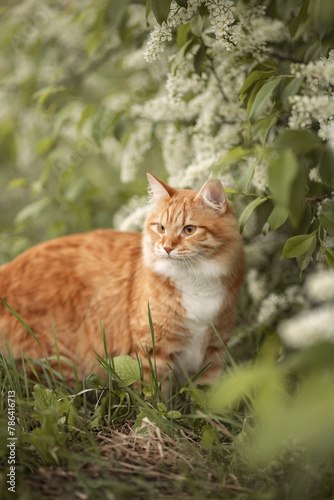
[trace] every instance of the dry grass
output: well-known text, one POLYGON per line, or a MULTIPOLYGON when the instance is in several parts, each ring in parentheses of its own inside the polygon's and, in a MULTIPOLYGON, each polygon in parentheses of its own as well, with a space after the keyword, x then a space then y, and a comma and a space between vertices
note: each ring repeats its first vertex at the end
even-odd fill
POLYGON ((196 436, 182 432, 174 439, 163 432, 154 424, 146 420, 140 428, 135 430, 127 423, 117 428, 111 428, 94 433, 101 457, 91 460, 86 456, 72 468, 62 466, 40 467, 36 472, 25 474, 24 480, 35 495, 42 499, 60 499, 87 500, 94 497, 94 491, 98 486, 105 492, 107 488, 111 498, 151 499, 179 498, 186 499, 201 498, 206 488, 208 498, 215 498, 216 493, 221 498, 232 498, 237 494, 251 490, 241 487, 236 477, 225 473, 222 465, 220 476, 216 466, 211 462, 196 436), (85 480, 83 485, 83 475, 85 480))

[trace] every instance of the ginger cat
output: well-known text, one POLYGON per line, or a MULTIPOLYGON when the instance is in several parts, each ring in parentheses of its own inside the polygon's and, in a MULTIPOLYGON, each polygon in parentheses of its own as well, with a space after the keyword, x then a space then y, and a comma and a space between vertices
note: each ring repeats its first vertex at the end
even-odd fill
MULTIPOLYGON (((24 319, 38 338, 47 356, 56 356, 52 326, 53 321, 60 354, 71 359, 82 374, 98 367, 95 351, 104 356, 101 323, 105 329, 108 354, 114 356, 125 354, 141 356, 144 368, 144 380, 148 378, 149 367, 143 348, 152 353, 152 344, 148 318, 148 301, 150 306, 155 335, 157 373, 159 378, 170 371, 167 363, 174 368, 178 377, 187 372, 191 377, 210 361, 212 366, 200 377, 200 382, 210 382, 221 372, 224 350, 211 325, 211 321, 224 341, 230 336, 236 320, 238 294, 245 274, 245 263, 243 245, 232 206, 225 196, 220 180, 208 180, 199 192, 191 190, 177 190, 148 174, 153 202, 152 212, 146 219, 143 233, 117 231, 108 229, 62 237, 37 245, 0 268, 0 296, 24 319)), ((0 302, 0 330, 11 345, 15 357, 20 358, 22 349, 30 358, 43 357, 43 353, 34 339, 11 313, 0 302)), ((63 373, 71 379, 72 368, 64 362, 63 373)), ((5 344, 0 333, 0 349, 5 352, 5 344)))

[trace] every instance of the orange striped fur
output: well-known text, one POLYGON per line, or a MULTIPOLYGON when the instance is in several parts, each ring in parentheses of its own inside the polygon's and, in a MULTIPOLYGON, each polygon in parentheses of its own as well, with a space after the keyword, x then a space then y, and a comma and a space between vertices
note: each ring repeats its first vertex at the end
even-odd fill
MULTIPOLYGON (((71 359, 82 373, 97 369, 96 352, 103 356, 102 324, 105 330, 109 355, 129 354, 135 357, 135 350, 142 358, 146 378, 148 373, 148 362, 143 353, 143 347, 153 351, 148 321, 147 306, 149 301, 155 331, 156 357, 158 377, 170 371, 166 363, 175 368, 176 375, 181 378, 185 370, 191 377, 210 361, 212 365, 199 381, 210 381, 220 373, 222 366, 223 348, 211 326, 211 321, 224 341, 230 336, 236 320, 238 294, 245 274, 245 264, 243 246, 233 208, 226 198, 220 181, 209 180, 200 191, 174 189, 148 174, 153 198, 152 211, 146 221, 143 233, 102 230, 62 237, 36 246, 0 268, 0 296, 22 317, 35 333, 48 357, 55 355, 52 320, 55 328, 60 354, 71 359)), ((0 330, 11 344, 15 357, 20 357, 22 349, 30 358, 42 357, 42 352, 31 336, 12 314, 0 303, 0 330)), ((0 335, 0 350, 6 349, 0 335)))

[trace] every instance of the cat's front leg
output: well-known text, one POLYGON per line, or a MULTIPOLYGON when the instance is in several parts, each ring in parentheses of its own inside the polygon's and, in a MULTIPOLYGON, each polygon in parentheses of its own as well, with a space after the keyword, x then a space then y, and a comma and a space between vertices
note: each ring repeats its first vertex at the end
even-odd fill
POLYGON ((208 347, 204 358, 203 367, 210 363, 210 365, 202 375, 196 380, 196 384, 211 384, 216 382, 222 374, 224 366, 224 361, 225 353, 224 349, 221 344, 219 345, 212 345, 208 347))

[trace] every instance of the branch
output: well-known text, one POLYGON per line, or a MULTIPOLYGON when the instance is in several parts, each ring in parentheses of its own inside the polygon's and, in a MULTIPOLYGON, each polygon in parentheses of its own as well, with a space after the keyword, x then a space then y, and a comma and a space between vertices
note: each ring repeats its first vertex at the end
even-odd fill
POLYGON ((229 99, 226 93, 225 92, 220 80, 219 75, 218 75, 215 67, 213 58, 207 53, 208 61, 209 59, 211 69, 215 78, 217 82, 218 88, 222 96, 225 100, 229 102, 229 99))

